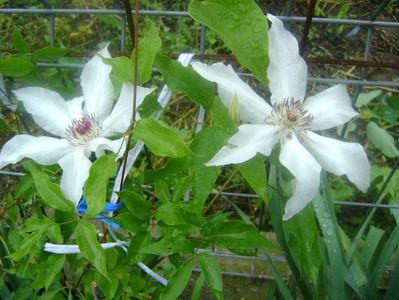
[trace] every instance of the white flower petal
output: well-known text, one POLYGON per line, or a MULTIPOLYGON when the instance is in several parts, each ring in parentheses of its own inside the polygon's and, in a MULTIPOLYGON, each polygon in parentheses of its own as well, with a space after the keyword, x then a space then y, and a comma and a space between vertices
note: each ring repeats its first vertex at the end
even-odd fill
POLYGON ((106 138, 101 137, 97 137, 89 142, 88 149, 89 147, 90 151, 95 152, 97 157, 104 155, 104 151, 107 150, 111 151, 118 154, 118 158, 122 156, 125 150, 126 146, 126 138, 121 138, 117 140, 110 140, 106 138))
POLYGON ((35 122, 45 130, 52 134, 62 137, 65 137, 65 129, 71 122, 68 111, 67 104, 59 94, 53 91, 38 87, 28 87, 13 91, 19 101, 23 102, 25 108, 32 116, 35 122))
POLYGON ((293 97, 296 100, 303 101, 306 92, 307 76, 307 66, 303 58, 299 55, 298 42, 292 34, 284 28, 283 23, 275 16, 268 14, 267 17, 272 23, 268 36, 269 42, 269 57, 270 61, 267 71, 269 82, 269 86, 272 94, 271 99, 271 103, 281 103, 284 99, 293 97))
POLYGON ((112 100, 113 94, 113 86, 109 77, 112 67, 102 62, 102 58, 100 56, 107 58, 111 57, 106 47, 97 53, 99 54, 90 59, 83 69, 81 76, 81 84, 85 103, 84 108, 85 113, 90 114, 94 114, 100 121, 104 120, 106 116, 108 116, 111 110, 113 102, 112 100))
POLYGON ((57 163, 57 161, 67 153, 73 149, 73 146, 67 141, 68 140, 42 136, 40 137, 36 137, 28 135, 16 135, 3 146, 0 155, 0 169, 9 164, 13 164, 18 162, 24 158, 29 158, 40 164, 47 165, 57 163))
MULTIPOLYGON (((114 107, 110 115, 103 121, 102 125, 102 129, 101 136, 111 136, 117 133, 121 133, 125 132, 128 128, 130 124, 132 115, 133 103, 133 85, 128 83, 124 83, 122 87, 121 92, 119 98, 114 107)), ((138 85, 137 90, 136 107, 138 107, 143 101, 145 97, 151 93, 154 89, 150 89, 139 86, 138 85)), ((136 120, 140 119, 139 115, 136 110, 136 120)))
POLYGON ((228 164, 245 162, 254 156, 259 152, 266 156, 269 156, 274 146, 278 141, 279 137, 276 126, 269 125, 247 124, 238 127, 238 132, 230 138, 226 146, 222 147, 220 151, 208 162, 207 161, 206 166, 219 166, 228 164))
POLYGON ((82 96, 80 96, 66 102, 67 104, 68 112, 71 120, 76 119, 80 119, 83 113, 82 106, 84 99, 82 96))
POLYGON ((337 175, 347 175, 348 179, 356 185, 361 191, 366 192, 369 186, 370 180, 370 165, 368 161, 367 156, 362 146, 356 143, 350 143, 337 140, 321 136, 310 131, 306 131, 302 136, 304 145, 320 164, 324 169, 337 175))
POLYGON ((63 173, 61 179, 61 188, 65 196, 77 206, 82 196, 83 192, 83 187, 89 175, 89 170, 92 163, 85 155, 85 148, 82 146, 78 147, 75 147, 73 151, 69 153, 59 160, 59 164, 63 170, 63 173))
POLYGON ((321 166, 319 164, 299 142, 296 136, 292 134, 291 138, 287 138, 282 144, 279 158, 281 163, 292 173, 296 180, 295 190, 291 198, 287 202, 283 219, 287 220, 305 208, 307 204, 311 201, 317 192, 319 187, 321 166))
POLYGON ((346 86, 341 84, 327 89, 313 96, 306 99, 304 103, 304 108, 313 116, 313 120, 310 129, 315 130, 322 130, 332 128, 347 122, 348 121, 358 114, 352 107, 350 98, 346 90, 346 86))
POLYGON ((193 62, 191 64, 195 71, 199 73, 203 77, 208 80, 217 83, 218 87, 218 93, 222 101, 227 108, 231 108, 234 97, 236 97, 239 104, 239 109, 240 119, 244 121, 256 124, 260 124, 264 123, 266 117, 270 115, 272 108, 244 82, 241 80, 230 65, 225 65, 222 63, 216 63, 210 66, 199 62, 193 62))

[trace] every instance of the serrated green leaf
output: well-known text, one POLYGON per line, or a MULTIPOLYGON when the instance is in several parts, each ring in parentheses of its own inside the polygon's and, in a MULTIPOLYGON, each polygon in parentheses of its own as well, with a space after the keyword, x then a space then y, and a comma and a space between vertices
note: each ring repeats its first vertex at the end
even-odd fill
POLYGON ((205 253, 200 253, 202 254, 197 255, 201 269, 204 275, 205 275, 205 279, 213 295, 216 299, 220 300, 224 299, 223 287, 223 283, 221 271, 220 267, 215 257, 209 254, 205 253))
POLYGON ((35 50, 33 53, 34 58, 38 60, 39 61, 47 62, 56 61, 61 58, 65 56, 65 54, 69 52, 71 50, 68 48, 62 48, 51 46, 46 46, 46 47, 39 49, 35 50))
POLYGON ((26 161, 22 164, 29 170, 32 175, 37 190, 41 198, 45 203, 47 205, 51 207, 62 211, 69 212, 74 211, 75 209, 74 205, 64 196, 59 185, 51 182, 48 176, 40 171, 32 161, 26 161))
POLYGON ((110 155, 105 155, 97 159, 92 165, 89 172, 89 176, 87 180, 85 185, 84 194, 87 204, 87 211, 86 213, 88 217, 92 217, 101 212, 104 208, 107 194, 106 195, 107 190, 108 180, 115 175, 117 169, 116 162, 116 154, 108 154, 110 155))
POLYGON ((30 48, 28 43, 25 41, 20 32, 15 27, 12 34, 12 36, 13 42, 19 53, 26 53, 30 52, 30 48))
POLYGON ((178 157, 182 157, 190 154, 191 152, 184 142, 180 135, 171 127, 165 125, 154 119, 146 118, 148 119, 142 119, 137 122, 133 132, 134 137, 138 139, 143 141, 150 149, 154 154, 161 156, 178 157))
POLYGON ((242 1, 208 0, 201 1, 197 0, 193 0, 190 4, 188 10, 190 15, 197 21, 211 28, 216 31, 237 58, 239 62, 253 73, 257 79, 265 83, 267 82, 266 71, 269 63, 268 54, 268 24, 265 16, 262 11, 253 0, 242 1), (245 36, 245 42, 242 41, 245 36))
POLYGON ((36 68, 36 66, 29 58, 15 57, 12 57, 8 58, 4 58, 0 59, 0 74, 3 74, 4 76, 17 77, 22 77, 29 74, 31 72, 36 68))
POLYGON ((104 250, 101 246, 97 239, 95 226, 91 224, 84 220, 80 220, 75 230, 76 238, 80 250, 83 255, 102 275, 108 279, 109 278, 107 269, 106 258, 104 250))
POLYGON ((389 134, 389 132, 384 129, 380 128, 377 124, 373 122, 368 122, 367 127, 366 126, 368 139, 372 142, 374 146, 383 152, 386 156, 391 157, 395 157, 399 156, 399 152, 397 148, 396 147, 394 138, 389 134))
POLYGON ((191 261, 189 261, 178 268, 170 279, 166 288, 162 293, 160 297, 161 300, 173 300, 178 299, 179 296, 183 291, 187 285, 190 279, 192 272, 193 266, 191 261))

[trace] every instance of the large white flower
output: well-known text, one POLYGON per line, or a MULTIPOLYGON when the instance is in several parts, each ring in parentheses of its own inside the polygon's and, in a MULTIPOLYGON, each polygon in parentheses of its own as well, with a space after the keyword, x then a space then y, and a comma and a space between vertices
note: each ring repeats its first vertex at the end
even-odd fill
MULTIPOLYGON (((133 86, 127 83, 123 85, 118 100, 113 108, 113 100, 114 90, 109 76, 112 69, 109 65, 104 64, 100 56, 110 58, 108 50, 104 48, 84 66, 81 76, 81 83, 83 96, 66 101, 56 92, 41 87, 29 87, 13 91, 19 101, 23 102, 25 108, 32 116, 35 122, 49 133, 60 138, 42 136, 36 137, 24 134, 15 136, 5 144, 0 153, 0 168, 12 163, 16 163, 24 158, 29 158, 41 164, 46 165, 58 163, 63 171, 61 179, 61 188, 66 197, 76 205, 82 196, 84 184, 88 176, 90 167, 92 163, 89 158, 92 152, 95 152, 97 157, 102 155, 106 149, 120 155, 124 150, 124 137, 114 141, 107 138, 116 134, 125 132, 129 126, 133 107, 132 103, 133 86)), ((137 94, 137 106, 153 89, 138 87, 137 94)))
POLYGON ((369 185, 370 167, 366 154, 361 145, 354 143, 348 143, 318 135, 310 130, 323 130, 338 126, 348 121, 358 114, 352 108, 350 99, 343 84, 329 88, 318 94, 304 100, 307 82, 307 66, 303 58, 299 55, 298 44, 294 36, 284 28, 283 23, 276 17, 268 14, 268 18, 272 23, 269 33, 269 54, 270 62, 267 72, 270 84, 272 106, 268 104, 237 76, 230 65, 218 63, 209 66, 199 62, 192 63, 193 68, 207 80, 217 83, 219 96, 228 108, 237 100, 239 107, 240 119, 245 122, 252 123, 239 126, 238 131, 218 153, 206 165, 211 166, 217 166, 247 161, 258 152, 268 156, 277 143, 281 143, 280 162, 295 176, 296 184, 292 197, 286 203, 284 219, 288 219, 303 209, 312 199, 317 192, 319 186, 321 168, 338 175, 346 175, 361 191, 366 191, 369 185))

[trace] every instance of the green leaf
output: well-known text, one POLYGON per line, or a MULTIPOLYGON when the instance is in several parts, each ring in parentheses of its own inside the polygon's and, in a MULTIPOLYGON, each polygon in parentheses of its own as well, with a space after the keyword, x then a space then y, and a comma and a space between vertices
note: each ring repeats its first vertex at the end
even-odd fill
POLYGON ((148 225, 148 221, 144 222, 128 212, 122 212, 124 213, 120 213, 112 219, 112 220, 121 225, 122 228, 128 231, 136 233, 140 233, 145 231, 147 229, 148 225))
POLYGON ((35 50, 33 53, 34 58, 40 61, 47 62, 56 61, 61 58, 65 56, 65 54, 69 52, 71 50, 68 48, 62 48, 51 46, 46 46, 46 47, 39 49, 35 50))
POLYGON ((160 177, 157 177, 155 180, 154 185, 154 189, 157 199, 164 203, 171 201, 171 196, 168 185, 164 179, 160 177))
POLYGON ((356 101, 356 105, 355 103, 356 108, 359 108, 366 105, 371 101, 375 99, 382 94, 382 91, 380 90, 374 90, 367 93, 360 93, 356 101))
POLYGON ((25 234, 23 242, 19 245, 17 251, 11 254, 12 259, 17 261, 30 252, 33 246, 38 242, 44 237, 43 232, 44 231, 39 231, 26 236, 25 234))
POLYGON ((397 247, 399 243, 399 226, 396 226, 389 238, 384 245, 384 246, 381 252, 380 252, 375 265, 371 273, 370 280, 370 284, 375 287, 378 283, 380 279, 380 277, 387 263, 397 247))
POLYGON ((30 52, 30 48, 29 45, 24 39, 19 31, 15 28, 14 29, 12 35, 13 42, 19 53, 26 53, 30 52))
POLYGON ((256 194, 260 196, 262 200, 267 201, 268 197, 267 196, 267 183, 265 166, 263 158, 259 153, 256 156, 246 162, 242 163, 237 166, 240 172, 251 187, 255 192, 256 194))
MULTIPOLYGON (((140 85, 146 82, 151 78, 152 68, 156 55, 161 46, 161 40, 159 36, 158 31, 154 26, 150 31, 145 34, 143 38, 141 38, 139 42, 138 63, 138 81, 140 85)), ((132 59, 135 55, 133 51, 132 59)))
POLYGON ((180 182, 176 185, 174 190, 173 192, 172 201, 175 202, 176 202, 182 199, 185 194, 188 190, 191 184, 191 177, 187 176, 183 178, 182 178, 180 182))
POLYGON ((112 66, 112 71, 117 80, 123 83, 124 82, 133 83, 134 81, 134 64, 132 60, 130 58, 121 56, 123 57, 106 58, 102 58, 103 62, 112 66))
POLYGON ((187 222, 182 214, 180 207, 178 203, 168 203, 161 206, 156 210, 156 214, 155 215, 157 219, 157 220, 161 220, 166 223, 165 224, 173 226, 174 225, 184 224, 188 224, 188 222, 187 222))
POLYGON ((205 79, 193 70, 191 68, 185 67, 178 61, 167 58, 167 57, 158 55, 156 58, 155 63, 157 67, 163 75, 164 79, 170 90, 176 93, 182 92, 186 94, 190 99, 198 104, 202 105, 205 109, 209 109, 212 105, 213 100, 215 96, 215 88, 213 84, 205 79))
POLYGON ((262 11, 253 0, 242 1, 208 0, 201 1, 197 0, 193 0, 190 4, 188 10, 193 19, 211 28, 216 31, 237 58, 239 62, 253 73, 257 79, 265 83, 267 82, 266 71, 269 63, 268 54, 268 24, 265 16, 262 11), (245 42, 242 38, 245 37, 245 42))
POLYGON ((59 185, 52 183, 47 175, 41 172, 37 167, 32 161, 25 161, 23 164, 25 168, 29 170, 32 175, 37 190, 40 196, 46 205, 65 212, 75 211, 75 208, 72 202, 67 199, 63 194, 59 185))
POLYGON ((202 208, 203 203, 212 191, 216 180, 220 172, 220 167, 206 167, 204 164, 212 158, 220 149, 228 139, 229 136, 223 128, 213 127, 202 129, 195 137, 190 146, 190 148, 195 155, 194 155, 189 158, 189 162, 192 178, 192 201, 202 208))
POLYGON ((37 265, 38 269, 37 276, 35 280, 31 285, 34 289, 39 289, 43 287, 47 290, 53 282, 55 280, 56 276, 62 268, 64 264, 65 260, 65 255, 54 254, 50 254, 45 262, 37 265))
POLYGON ((2 74, 5 76, 18 77, 22 77, 28 74, 36 68, 36 65, 32 63, 32 61, 28 58, 16 57, 12 57, 10 58, 4 58, 0 59, 0 74, 2 74))
POLYGON ((31 233, 40 231, 45 233, 48 238, 53 242, 58 243, 62 243, 63 241, 63 237, 61 233, 60 226, 56 223, 48 218, 45 217, 44 219, 32 218, 26 221, 25 226, 23 231, 26 233, 31 233))
POLYGON ((102 275, 108 279, 109 278, 107 269, 105 252, 104 251, 97 239, 96 231, 95 226, 91 224, 84 220, 80 220, 75 230, 76 238, 80 250, 83 255, 102 275))
MULTIPOLYGON (((153 63, 156 55, 158 51, 161 46, 161 41, 159 37, 158 32, 155 28, 152 28, 144 37, 140 39, 139 43, 138 62, 138 83, 143 84, 149 80, 151 76, 153 63)), ((115 76, 120 82, 125 82, 134 83, 134 51, 131 58, 124 57, 106 58, 102 58, 105 63, 111 65, 115 76)))
POLYGON ((399 277, 399 260, 397 257, 395 265, 392 272, 391 271, 391 275, 389 283, 388 288, 385 294, 385 300, 395 300, 399 299, 399 291, 398 287, 399 277))
POLYGON ((147 253, 159 255, 169 255, 174 253, 178 253, 180 252, 185 254, 194 252, 194 246, 192 242, 183 237, 165 237, 165 238, 144 247, 139 250, 139 253, 147 253))
POLYGON ((319 279, 319 271, 321 266, 322 260, 320 253, 319 232, 312 209, 308 207, 303 210, 303 211, 287 221, 284 225, 285 228, 291 235, 289 242, 289 247, 291 251, 297 258, 300 262, 303 269, 311 280, 314 286, 317 286, 319 279), (306 227, 306 231, 302 229, 306 227))
POLYGON ((191 300, 200 300, 201 292, 202 287, 205 280, 205 278, 204 273, 201 273, 198 277, 196 281, 195 286, 194 286, 191 298, 191 300))
POLYGON ((220 300, 224 299, 223 288, 223 283, 221 271, 220 267, 215 257, 209 254, 205 253, 200 253, 202 254, 197 255, 201 269, 205 276, 205 279, 213 295, 216 299, 220 300))
POLYGON ((171 127, 165 125, 154 119, 146 118, 148 119, 142 119, 137 122, 133 132, 134 137, 143 141, 150 149, 154 154, 161 156, 178 157, 182 157, 190 154, 191 152, 184 142, 180 135, 171 127))
POLYGON ((223 104, 219 97, 214 97, 209 113, 216 126, 223 128, 227 133, 231 134, 235 133, 237 130, 237 126, 230 117, 228 108, 223 104))
POLYGON ((117 170, 116 161, 116 154, 108 154, 110 155, 105 155, 97 159, 92 165, 89 172, 89 176, 86 182, 85 186, 84 193, 88 208, 86 213, 88 217, 92 217, 99 213, 104 209, 107 192, 107 187, 109 178, 113 177, 117 170))
POLYGON ((116 270, 111 274, 110 279, 110 281, 99 273, 96 274, 96 279, 101 290, 106 297, 106 299, 113 299, 115 298, 115 294, 117 290, 120 280, 118 277, 119 274, 117 274, 118 270, 116 270))
POLYGON ((373 122, 368 122, 367 127, 366 126, 368 139, 372 142, 374 146, 383 152, 386 156, 391 157, 395 157, 399 156, 399 152, 395 145, 395 142, 393 137, 384 129, 380 128, 377 124, 373 122))
POLYGON ((29 174, 27 174, 22 177, 21 178, 17 185, 15 192, 15 198, 19 199, 23 199, 26 200, 31 199, 32 195, 32 191, 34 187, 34 182, 32 176, 29 174))
POLYGON ((178 268, 170 279, 166 288, 161 295, 160 299, 163 300, 173 300, 178 299, 179 296, 183 291, 187 285, 190 279, 192 272, 193 266, 191 261, 189 261, 178 268))
POLYGON ((120 192, 120 197, 122 200, 127 209, 136 217, 141 220, 147 220, 151 218, 152 214, 152 204, 141 195, 135 192, 131 191, 125 191, 121 193, 120 192))
POLYGON ((333 299, 346 299, 345 284, 344 278, 345 268, 344 259, 342 255, 339 238, 337 231, 337 229, 334 224, 334 217, 328 205, 328 199, 323 198, 319 193, 313 199, 312 203, 320 226, 323 233, 325 244, 329 259, 329 267, 331 271, 331 287, 329 296, 333 299))
POLYGON ((229 222, 223 222, 218 224, 213 228, 211 228, 209 233, 206 234, 210 241, 221 247, 241 249, 254 248, 266 248, 270 246, 270 242, 257 231, 256 227, 244 223, 240 221, 233 221, 229 222))
POLYGON ((363 248, 361 252, 361 258, 365 267, 365 269, 369 269, 371 267, 371 263, 374 256, 383 236, 384 236, 385 232, 385 231, 376 227, 372 226, 371 226, 366 238, 363 248))

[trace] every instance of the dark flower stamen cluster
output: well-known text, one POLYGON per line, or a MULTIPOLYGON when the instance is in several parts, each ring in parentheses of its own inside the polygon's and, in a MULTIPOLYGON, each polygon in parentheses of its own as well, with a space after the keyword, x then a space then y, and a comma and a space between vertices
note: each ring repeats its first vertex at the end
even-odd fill
POLYGON ((302 102, 298 100, 294 100, 294 98, 285 98, 282 103, 275 103, 273 106, 273 110, 272 115, 279 124, 287 129, 293 130, 306 128, 306 127, 310 126, 313 120, 313 116, 307 112, 303 107, 302 102))
POLYGON ((66 137, 68 141, 74 145, 83 145, 95 137, 98 136, 101 130, 101 126, 100 122, 96 119, 94 114, 84 114, 81 118, 73 120, 71 124, 66 129, 66 137))

